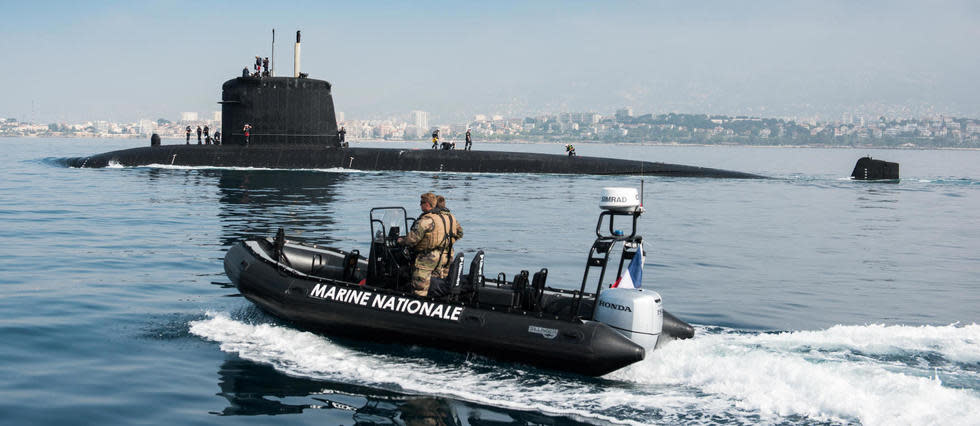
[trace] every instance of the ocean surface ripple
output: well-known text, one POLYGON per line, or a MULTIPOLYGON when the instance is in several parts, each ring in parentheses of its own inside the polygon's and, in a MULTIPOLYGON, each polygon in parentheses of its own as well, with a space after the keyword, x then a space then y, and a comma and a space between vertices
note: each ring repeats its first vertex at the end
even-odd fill
MULTIPOLYGON (((350 340, 311 333, 269 316, 238 295, 223 273, 222 255, 235 240, 284 228, 293 239, 367 252, 367 209, 382 205, 405 205, 413 215, 419 192, 431 191, 445 195, 467 232, 456 249, 468 254, 485 249, 489 274, 549 268, 549 286, 577 289, 596 224, 596 194, 606 186, 640 186, 640 179, 595 176, 392 173, 344 170, 272 170, 170 167, 68 168, 63 159, 134 146, 134 140, 4 139, 0 169, 0 312, 0 378, 0 418, 11 424, 130 423, 210 424, 227 422, 268 423, 270 417, 302 424, 711 424, 976 424, 980 411, 980 214, 980 151, 939 151, 664 146, 579 144, 579 155, 610 156, 735 170, 775 177, 766 181, 643 177, 647 213, 640 222, 647 256, 643 286, 660 292, 667 310, 697 326, 695 339, 671 342, 639 363, 596 379, 429 348, 350 340), (846 178, 858 157, 867 155, 901 163, 902 178, 898 183, 855 182, 846 178)), ((560 153, 560 144, 477 144, 478 149, 560 153)), ((425 149, 425 143, 380 143, 367 145, 425 149)))

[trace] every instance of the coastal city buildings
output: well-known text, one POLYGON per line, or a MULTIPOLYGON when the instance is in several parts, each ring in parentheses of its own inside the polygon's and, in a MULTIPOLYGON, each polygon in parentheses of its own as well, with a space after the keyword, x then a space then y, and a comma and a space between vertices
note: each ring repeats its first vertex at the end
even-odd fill
MULTIPOLYGON (((347 120, 342 111, 337 113, 338 123, 346 128, 347 140, 427 140, 432 131, 438 127, 443 138, 462 139, 468 128, 478 142, 516 141, 694 144, 732 144, 755 145, 927 147, 980 147, 980 119, 964 118, 941 115, 919 118, 868 117, 845 114, 838 120, 826 121, 804 118, 773 118, 696 114, 635 114, 631 108, 622 108, 609 115, 592 112, 566 112, 525 117, 506 117, 490 114, 479 114, 467 121, 455 123, 430 123, 430 113, 419 110, 412 111, 404 116, 378 120, 347 120)), ((31 123, 12 118, 0 118, 0 136, 89 137, 126 137, 141 138, 156 133, 163 137, 183 138, 186 126, 208 126, 214 130, 221 127, 221 111, 207 113, 182 112, 178 121, 142 119, 132 123, 115 123, 102 120, 77 123, 31 123)))

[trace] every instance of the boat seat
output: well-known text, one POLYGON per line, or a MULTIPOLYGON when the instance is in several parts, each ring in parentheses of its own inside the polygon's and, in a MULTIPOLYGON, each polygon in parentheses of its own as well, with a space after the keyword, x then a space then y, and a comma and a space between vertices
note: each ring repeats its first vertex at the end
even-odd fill
POLYGON ((535 273, 530 281, 528 280, 529 272, 523 269, 515 278, 514 284, 515 302, 514 306, 526 311, 533 312, 537 312, 541 311, 541 300, 544 290, 548 272, 547 268, 543 268, 535 273))
POLYGON ((544 292, 545 284, 547 278, 548 272, 547 268, 543 268, 534 274, 529 288, 525 292, 528 296, 524 301, 524 306, 525 310, 537 312, 541 310, 542 304, 542 296, 544 292))
POLYGON ((344 256, 343 265, 342 280, 350 282, 356 281, 356 275, 359 257, 359 250, 354 250, 344 256))
POLYGON ((463 264, 465 260, 465 257, 463 253, 458 253, 455 257, 450 267, 447 279, 450 297, 454 300, 458 299, 462 289, 463 281, 463 264))
POLYGON ((517 308, 526 309, 526 303, 531 297, 530 290, 529 273, 527 270, 523 270, 514 277, 513 286, 514 299, 511 307, 517 308))
POLYGON ((462 266, 464 259, 464 255, 459 252, 456 256, 450 266, 446 279, 431 278, 428 295, 437 298, 456 298, 460 293, 460 289, 462 285, 462 266))
POLYGON ((485 254, 483 250, 479 250, 474 256, 473 260, 471 262, 468 275, 465 277, 461 291, 461 295, 468 300, 472 300, 477 297, 477 295, 480 289, 484 284, 484 268, 485 254))

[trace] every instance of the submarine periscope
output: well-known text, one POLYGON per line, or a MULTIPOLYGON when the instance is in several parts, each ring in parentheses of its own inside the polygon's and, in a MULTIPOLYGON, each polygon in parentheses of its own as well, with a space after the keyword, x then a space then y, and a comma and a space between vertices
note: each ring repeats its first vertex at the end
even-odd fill
POLYGON ((223 139, 219 145, 183 144, 161 145, 156 134, 149 146, 114 151, 83 157, 66 158, 69 167, 99 168, 114 165, 130 167, 151 166, 230 167, 292 169, 345 169, 369 171, 405 171, 483 173, 528 173, 661 176, 755 179, 763 176, 742 172, 667 163, 597 157, 517 152, 350 147, 342 142, 337 123, 330 83, 299 72, 299 34, 297 30, 295 58, 296 69, 292 77, 277 77, 272 72, 248 74, 226 81, 222 86, 221 106, 223 139))

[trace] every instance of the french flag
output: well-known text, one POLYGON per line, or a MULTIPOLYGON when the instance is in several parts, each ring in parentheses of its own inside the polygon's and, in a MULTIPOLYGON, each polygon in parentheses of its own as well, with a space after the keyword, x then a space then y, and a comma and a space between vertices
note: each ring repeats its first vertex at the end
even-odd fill
POLYGON ((643 261, 643 254, 642 245, 640 245, 631 261, 625 274, 618 278, 611 288, 640 288, 641 285, 643 261))

